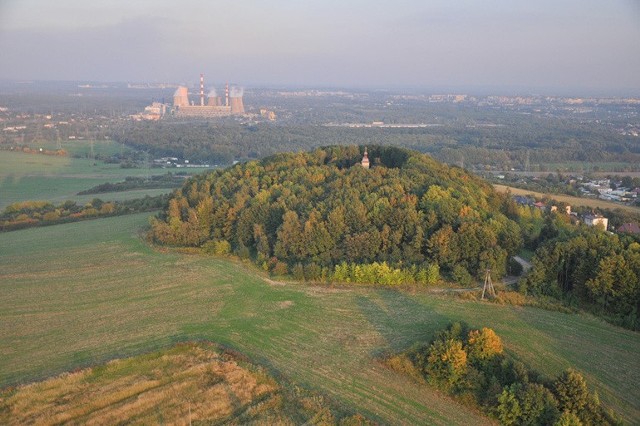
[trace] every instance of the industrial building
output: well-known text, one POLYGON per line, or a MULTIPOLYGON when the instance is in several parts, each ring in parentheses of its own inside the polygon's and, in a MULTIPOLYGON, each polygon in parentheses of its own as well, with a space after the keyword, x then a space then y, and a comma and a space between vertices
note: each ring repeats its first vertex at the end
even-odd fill
POLYGON ((179 86, 174 94, 174 113, 176 117, 191 117, 210 118, 244 114, 243 95, 243 90, 236 86, 229 87, 228 82, 225 86, 225 94, 224 99, 216 93, 215 89, 211 89, 207 95, 205 101, 204 80, 204 75, 200 74, 200 89, 198 102, 190 101, 189 98, 188 88, 184 86, 179 86))

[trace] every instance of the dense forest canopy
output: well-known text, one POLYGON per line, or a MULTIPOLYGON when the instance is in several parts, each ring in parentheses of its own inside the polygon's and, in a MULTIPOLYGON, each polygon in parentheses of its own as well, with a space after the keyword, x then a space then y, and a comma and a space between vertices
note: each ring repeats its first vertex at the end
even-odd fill
POLYGON ((538 247, 533 258, 533 270, 518 284, 521 292, 534 295, 543 295, 566 299, 573 303, 577 303, 610 320, 627 328, 640 329, 640 246, 638 236, 609 234, 595 227, 574 227, 565 223, 565 219, 560 216, 551 216, 546 219, 541 234, 550 238, 538 247))
POLYGON ((167 211, 153 223, 152 236, 158 242, 172 245, 195 246, 213 245, 222 251, 226 247, 244 257, 252 257, 271 268, 279 265, 281 273, 303 264, 309 278, 318 278, 323 269, 328 270, 341 263, 368 264, 379 262, 399 267, 435 265, 458 280, 469 280, 473 275, 482 276, 488 266, 496 276, 504 276, 508 257, 517 253, 523 242, 519 225, 500 212, 503 200, 490 185, 458 168, 445 166, 426 155, 399 148, 374 146, 369 147, 370 169, 360 167, 364 146, 331 146, 304 153, 284 153, 194 177, 172 195, 167 211))

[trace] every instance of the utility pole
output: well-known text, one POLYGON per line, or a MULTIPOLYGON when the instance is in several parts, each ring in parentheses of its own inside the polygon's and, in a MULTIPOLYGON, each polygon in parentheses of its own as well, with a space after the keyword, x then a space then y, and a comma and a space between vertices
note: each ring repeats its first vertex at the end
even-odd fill
POLYGON ((483 289, 482 293, 481 300, 484 300, 485 295, 485 291, 486 292, 488 296, 495 297, 496 295, 495 290, 493 286, 491 277, 490 272, 492 271, 488 268, 487 267, 485 276, 483 289))
POLYGON ((56 129, 56 150, 61 150, 62 148, 60 134, 59 129, 56 129))

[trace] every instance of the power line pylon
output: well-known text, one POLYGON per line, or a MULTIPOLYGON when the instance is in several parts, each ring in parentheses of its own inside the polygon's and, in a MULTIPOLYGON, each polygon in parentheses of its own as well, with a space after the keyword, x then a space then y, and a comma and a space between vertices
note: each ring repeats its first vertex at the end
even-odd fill
POLYGON ((486 270, 483 289, 482 293, 481 300, 484 300, 485 295, 485 291, 486 292, 488 296, 495 297, 496 295, 495 290, 493 286, 491 277, 490 273, 491 271, 488 267, 486 270))
POLYGON ((61 142, 60 133, 58 129, 56 129, 56 150, 61 150, 62 148, 61 142))

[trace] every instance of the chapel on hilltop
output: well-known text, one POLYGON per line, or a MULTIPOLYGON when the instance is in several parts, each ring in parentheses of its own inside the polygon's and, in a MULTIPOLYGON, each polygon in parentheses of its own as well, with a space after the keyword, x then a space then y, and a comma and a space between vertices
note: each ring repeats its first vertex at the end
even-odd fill
POLYGON ((367 148, 365 147, 363 158, 362 157, 361 163, 362 167, 366 169, 369 169, 370 165, 370 161, 369 163, 367 148))

